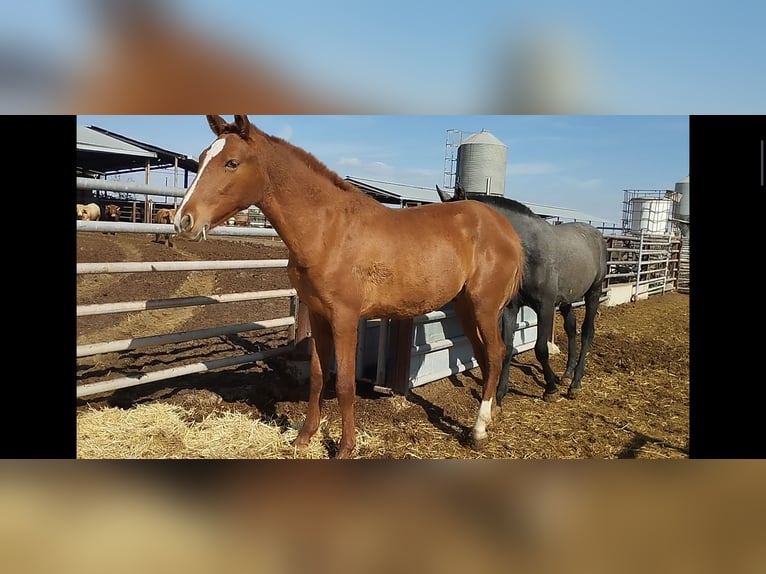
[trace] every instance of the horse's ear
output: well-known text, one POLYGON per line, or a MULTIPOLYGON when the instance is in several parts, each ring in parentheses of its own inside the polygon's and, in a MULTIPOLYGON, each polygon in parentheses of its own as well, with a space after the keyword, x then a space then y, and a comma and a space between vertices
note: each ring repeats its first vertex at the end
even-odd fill
POLYGON ((249 139, 250 133, 250 127, 251 125, 247 116, 245 115, 235 115, 234 118, 238 133, 243 139, 249 139))
POLYGON ((213 132, 218 136, 222 135, 226 127, 227 123, 221 116, 213 115, 206 115, 210 127, 213 132))
POLYGON ((440 189, 438 185, 436 185, 437 194, 438 194, 442 202, 449 202, 450 198, 449 197, 445 192, 440 189))
POLYGON ((455 187, 455 192, 454 197, 457 199, 461 200, 465 200, 466 198, 466 193, 464 189, 460 183, 456 182, 455 187))

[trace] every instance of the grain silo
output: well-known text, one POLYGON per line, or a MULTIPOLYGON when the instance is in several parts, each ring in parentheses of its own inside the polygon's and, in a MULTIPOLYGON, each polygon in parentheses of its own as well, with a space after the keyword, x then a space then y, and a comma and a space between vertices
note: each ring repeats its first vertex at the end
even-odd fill
POLYGON ((505 184, 507 157, 507 146, 488 131, 483 130, 480 132, 472 135, 462 142, 457 151, 457 181, 467 193, 489 194, 501 196, 505 195, 505 184))

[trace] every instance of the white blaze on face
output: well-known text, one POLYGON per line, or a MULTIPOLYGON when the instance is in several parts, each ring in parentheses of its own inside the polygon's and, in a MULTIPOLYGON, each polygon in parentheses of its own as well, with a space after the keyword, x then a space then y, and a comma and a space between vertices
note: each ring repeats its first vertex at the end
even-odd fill
POLYGON ((202 176, 204 171, 210 160, 219 154, 223 149, 226 141, 222 138, 219 138, 211 144, 200 168, 192 184, 185 195, 180 205, 177 210, 176 215, 174 219, 174 223, 177 227, 180 221, 182 212, 187 202, 188 202, 196 188, 197 183, 202 176))

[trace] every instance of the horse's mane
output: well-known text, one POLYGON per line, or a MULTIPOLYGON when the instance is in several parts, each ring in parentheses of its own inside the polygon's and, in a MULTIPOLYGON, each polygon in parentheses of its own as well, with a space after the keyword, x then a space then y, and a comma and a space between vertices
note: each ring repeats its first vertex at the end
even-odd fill
POLYGON ((532 211, 528 206, 516 200, 501 196, 478 194, 467 194, 466 199, 477 199, 484 203, 490 204, 494 207, 501 207, 517 213, 536 217, 540 217, 532 211))
MULTIPOLYGON (((359 191, 357 188, 330 169, 313 155, 309 152, 297 146, 282 138, 264 132, 255 126, 250 124, 251 129, 271 142, 287 148, 302 161, 315 172, 328 178, 336 186, 347 191, 359 191)), ((225 133, 240 133, 236 124, 228 123, 224 130, 225 133)))

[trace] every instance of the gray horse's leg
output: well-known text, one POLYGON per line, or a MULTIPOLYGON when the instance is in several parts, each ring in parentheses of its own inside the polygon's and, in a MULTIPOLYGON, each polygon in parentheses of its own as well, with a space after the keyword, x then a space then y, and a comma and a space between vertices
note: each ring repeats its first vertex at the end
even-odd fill
POLYGON ((507 394, 511 364, 513 357, 513 345, 514 335, 517 325, 517 318, 519 307, 519 302, 514 299, 508 306, 504 308, 500 319, 501 323, 501 331, 506 350, 503 362, 496 395, 496 404, 499 409, 502 405, 502 399, 507 394))
POLYGON ((564 329, 567 336, 567 359, 565 371, 561 379, 562 383, 568 382, 572 380, 577 362, 577 330, 576 315, 571 304, 560 304, 559 311, 563 319, 564 329))
POLYGON ((574 372, 574 376, 568 392, 568 398, 575 398, 581 390, 581 384, 584 373, 586 358, 592 343, 595 332, 595 321, 600 301, 601 289, 599 283, 598 287, 593 289, 586 294, 585 299, 585 303, 586 311, 582 327, 580 355, 574 372))
POLYGON ((551 337, 553 326, 553 321, 555 309, 551 299, 551 302, 542 304, 537 312, 538 321, 537 330, 537 337, 534 349, 536 358, 542 368, 546 384, 546 388, 543 395, 544 401, 553 401, 557 399, 559 388, 559 382, 558 378, 550 366, 548 343, 551 337))

